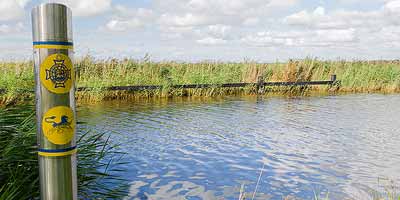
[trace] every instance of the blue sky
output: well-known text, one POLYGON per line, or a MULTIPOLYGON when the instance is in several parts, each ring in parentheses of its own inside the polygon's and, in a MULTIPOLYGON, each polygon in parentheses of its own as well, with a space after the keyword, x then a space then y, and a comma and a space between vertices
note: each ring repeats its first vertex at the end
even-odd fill
POLYGON ((205 0, 47 0, 0 0, 0 59, 9 60, 30 59, 32 55, 30 13, 32 7, 41 3, 54 2, 64 3, 73 10, 73 17, 75 52, 76 56, 90 55, 100 59, 112 57, 122 58, 126 57, 141 58, 148 53, 153 60, 199 61, 203 60, 240 61, 246 59, 262 62, 303 58, 308 56, 326 59, 399 59, 400 40, 400 0, 205 0))

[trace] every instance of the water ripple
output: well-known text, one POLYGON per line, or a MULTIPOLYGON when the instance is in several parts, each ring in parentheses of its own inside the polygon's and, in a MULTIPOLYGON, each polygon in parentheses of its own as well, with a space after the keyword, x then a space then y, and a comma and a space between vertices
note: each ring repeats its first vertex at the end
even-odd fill
POLYGON ((132 181, 127 199, 237 199, 241 184, 245 184, 245 192, 252 193, 263 164, 264 168, 258 191, 258 199, 282 199, 282 196, 294 196, 310 200, 315 192, 329 192, 330 199, 356 199, 360 197, 367 199, 370 188, 376 188, 378 178, 387 177, 400 184, 400 152, 398 146, 400 139, 400 95, 347 95, 342 96, 308 97, 290 98, 230 97, 215 99, 186 99, 123 103, 113 102, 92 106, 86 105, 79 108, 79 117, 89 126, 102 131, 113 131, 112 141, 123 144, 120 148, 128 154, 125 177, 132 181))

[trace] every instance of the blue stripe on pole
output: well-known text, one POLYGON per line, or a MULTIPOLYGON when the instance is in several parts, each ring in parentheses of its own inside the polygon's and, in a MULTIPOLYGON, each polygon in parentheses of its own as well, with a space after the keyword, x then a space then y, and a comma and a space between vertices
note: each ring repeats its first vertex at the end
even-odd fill
POLYGON ((67 152, 75 149, 76 149, 77 146, 74 146, 72 147, 67 148, 63 149, 40 149, 39 147, 38 151, 40 152, 53 153, 67 152))
POLYGON ((33 42, 33 45, 60 45, 73 46, 73 43, 71 42, 67 42, 51 41, 36 41, 38 42, 33 42))

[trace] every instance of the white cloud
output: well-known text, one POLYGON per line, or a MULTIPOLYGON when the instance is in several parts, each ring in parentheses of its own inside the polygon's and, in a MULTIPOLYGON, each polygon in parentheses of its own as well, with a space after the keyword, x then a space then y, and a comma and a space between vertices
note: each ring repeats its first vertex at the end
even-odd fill
POLYGON ((252 46, 310 46, 317 47, 322 46, 329 47, 347 46, 354 43, 359 42, 354 29, 333 29, 325 30, 322 29, 318 30, 308 31, 304 31, 270 32, 259 32, 255 34, 250 34, 245 36, 240 39, 245 44, 252 46))
POLYGON ((290 25, 294 25, 311 26, 318 22, 325 14, 325 10, 323 7, 319 7, 314 10, 314 11, 310 13, 305 10, 299 12, 286 17, 285 20, 286 23, 290 25))
POLYGON ((125 31, 129 29, 135 28, 139 28, 144 26, 143 22, 136 18, 132 18, 134 19, 126 20, 117 20, 117 19, 109 21, 105 26, 107 30, 121 32, 121 31, 125 31))
POLYGON ((243 22, 242 24, 245 26, 257 26, 255 25, 259 24, 260 20, 258 17, 248 17, 250 18, 246 18, 243 22))
MULTIPOLYGON (((309 8, 310 4, 299 0, 153 0, 143 5, 150 7, 142 8, 134 7, 137 3, 107 0, 39 0, 39 2, 59 2, 67 4, 76 16, 98 16, 89 19, 91 24, 101 23, 100 28, 105 31, 95 32, 84 27, 84 32, 90 32, 98 35, 88 43, 97 41, 97 37, 104 39, 112 38, 109 43, 119 41, 118 37, 110 37, 113 32, 121 32, 130 33, 123 36, 130 44, 143 43, 143 52, 148 51, 156 55, 163 55, 167 58, 173 55, 160 51, 164 47, 176 47, 182 50, 188 58, 207 55, 211 58, 215 56, 234 55, 234 53, 218 52, 209 51, 208 45, 216 45, 220 48, 228 49, 233 45, 241 50, 235 56, 262 56, 259 49, 252 46, 263 47, 262 50, 268 51, 275 47, 287 52, 287 56, 305 55, 314 50, 316 56, 326 53, 342 55, 355 55, 365 49, 369 52, 377 52, 377 55, 395 55, 396 48, 400 46, 400 0, 334 0, 334 4, 320 2, 320 7, 309 8), (354 6, 358 2, 360 6, 354 6), (340 51, 336 49, 349 51, 340 51)), ((27 8, 31 0, 0 0, 0 34, 8 37, 2 37, 4 42, 13 38, 12 34, 23 31, 20 26, 14 25, 27 13, 27 8)), ((271 52, 267 56, 281 58, 283 54, 271 52)), ((82 31, 82 26, 78 26, 78 31, 82 31)), ((93 48, 102 48, 99 44, 93 48)))
POLYGON ((24 28, 24 27, 23 23, 19 22, 16 24, 11 25, 7 24, 0 24, 0 34, 13 34, 21 32, 24 28))
POLYGON ((255 26, 262 23, 261 19, 268 18, 274 12, 288 8, 296 4, 298 0, 211 0, 154 0, 152 9, 158 17, 157 23, 162 37, 168 39, 174 38, 188 41, 195 41, 196 43, 208 45, 220 45, 225 44, 229 41, 239 37, 240 31, 231 34, 231 29, 241 29, 244 25, 248 27, 255 26), (191 30, 186 31, 186 27, 191 30))
POLYGON ((205 45, 217 45, 226 44, 227 42, 226 40, 219 38, 209 37, 204 38, 199 40, 196 40, 197 43, 205 45))
MULTIPOLYGON (((309 39, 310 45, 323 46, 333 46, 346 44, 353 43, 358 41, 355 30, 353 29, 331 29, 329 30, 316 30, 314 35, 310 38, 309 39)), ((307 43, 307 38, 305 40, 307 43)))
POLYGON ((74 16, 81 16, 85 17, 86 16, 95 16, 110 10, 112 5, 112 0, 56 0, 55 2, 63 3, 64 4, 70 7, 74 16))
POLYGON ((352 4, 365 3, 363 4, 368 3, 384 2, 389 0, 335 0, 339 2, 337 3, 344 4, 352 4))
POLYGON ((385 10, 391 13, 399 13, 400 11, 400 0, 391 0, 393 1, 388 1, 384 6, 385 10))
POLYGON ((368 35, 366 43, 368 43, 370 47, 371 46, 383 45, 385 48, 396 47, 400 47, 400 26, 389 26, 383 28, 379 31, 372 33, 368 35), (377 41, 379 41, 378 45, 377 41))
POLYGON ((136 29, 145 27, 147 23, 152 24, 151 20, 152 20, 154 14, 152 10, 143 8, 128 8, 121 5, 118 5, 114 7, 114 12, 113 19, 109 20, 105 26, 104 28, 107 30, 112 31, 120 32, 127 31, 132 29, 136 29))
POLYGON ((218 24, 214 25, 209 25, 207 28, 207 33, 212 36, 214 37, 221 38, 225 38, 228 34, 231 31, 232 27, 228 25, 218 24))
POLYGON ((388 19, 391 23, 399 25, 400 23, 399 19, 400 17, 400 0, 395 0, 387 2, 384 6, 384 14, 388 19))
POLYGON ((260 0, 248 0, 246 1, 238 0, 182 0, 156 0, 155 4, 158 9, 162 11, 171 13, 175 11, 181 13, 187 12, 194 13, 214 13, 214 15, 234 15, 242 13, 244 9, 245 10, 257 6, 268 3, 270 1, 260 0))
POLYGON ((29 4, 30 0, 0 0, 0 21, 7 21, 19 19, 23 16, 24 16, 24 9, 28 2, 29 4))
POLYGON ((210 22, 213 19, 211 19, 205 15, 196 15, 192 13, 187 13, 183 15, 179 15, 166 13, 161 15, 159 21, 160 24, 166 26, 195 26, 204 25, 210 22))
POLYGON ((362 28, 371 29, 375 29, 384 27, 388 25, 400 25, 400 21, 398 20, 400 17, 400 0, 385 1, 387 2, 380 8, 375 10, 369 11, 345 10, 335 10, 329 13, 325 13, 325 8, 321 7, 316 8, 314 11, 310 12, 306 10, 301 11, 288 16, 283 19, 284 23, 288 25, 301 26, 309 28, 330 29, 362 28))
POLYGON ((272 46, 283 45, 286 43, 286 39, 281 37, 279 37, 275 34, 270 32, 259 32, 255 34, 250 34, 242 38, 241 41, 246 44, 252 46, 272 46))
POLYGON ((114 15, 121 17, 128 17, 147 18, 152 18, 154 14, 153 10, 144 8, 129 8, 125 6, 121 5, 116 5, 114 8, 114 15))
POLYGON ((194 28, 192 27, 176 27, 170 26, 172 27, 160 27, 163 29, 159 30, 162 32, 160 34, 162 39, 167 40, 174 39, 178 40, 187 39, 193 37, 193 35, 198 35, 195 33, 198 33, 198 30, 194 30, 194 28))
POLYGON ((243 23, 253 24, 258 23, 256 18, 267 16, 275 10, 287 8, 296 4, 299 0, 245 0, 247 1, 239 0, 188 0, 154 0, 155 9, 160 13, 160 26, 199 26, 217 24, 240 25, 243 23))

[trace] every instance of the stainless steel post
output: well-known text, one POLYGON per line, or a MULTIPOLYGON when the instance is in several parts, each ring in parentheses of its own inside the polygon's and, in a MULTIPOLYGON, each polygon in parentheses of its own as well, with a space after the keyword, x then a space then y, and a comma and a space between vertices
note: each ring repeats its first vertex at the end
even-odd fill
POLYGON ((75 78, 74 68, 72 62, 73 51, 71 13, 70 9, 61 4, 50 3, 40 5, 32 9, 32 17, 34 60, 34 66, 36 86, 35 90, 36 95, 37 136, 38 146, 41 200, 73 200, 77 199, 76 150, 75 125, 76 125, 75 102, 74 94, 75 90, 75 86, 74 82, 75 78))

